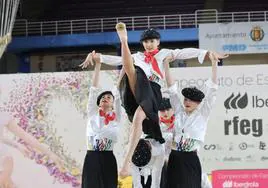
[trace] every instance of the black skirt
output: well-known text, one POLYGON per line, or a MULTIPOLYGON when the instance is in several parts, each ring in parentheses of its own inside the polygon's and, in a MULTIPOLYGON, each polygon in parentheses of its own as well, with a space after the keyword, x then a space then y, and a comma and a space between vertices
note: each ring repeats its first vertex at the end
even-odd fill
POLYGON ((85 158, 84 163, 82 175, 82 188, 117 188, 118 180, 118 176, 116 159, 112 151, 88 151, 85 158))
POLYGON ((161 129, 160 129, 158 113, 160 103, 162 99, 161 89, 160 85, 154 82, 148 80, 147 76, 141 68, 136 66, 136 72, 137 78, 135 88, 135 97, 130 88, 128 78, 126 74, 123 77, 120 83, 120 95, 122 102, 122 106, 124 107, 130 121, 132 122, 136 110, 140 105, 145 113, 147 118, 143 122, 143 132, 148 135, 148 138, 152 138, 160 142, 160 143, 164 143, 165 141, 162 136, 161 129))
POLYGON ((172 150, 170 155, 169 158, 167 170, 167 184, 168 184, 167 188, 201 188, 201 167, 200 162, 198 156, 196 152, 183 152, 172 150))

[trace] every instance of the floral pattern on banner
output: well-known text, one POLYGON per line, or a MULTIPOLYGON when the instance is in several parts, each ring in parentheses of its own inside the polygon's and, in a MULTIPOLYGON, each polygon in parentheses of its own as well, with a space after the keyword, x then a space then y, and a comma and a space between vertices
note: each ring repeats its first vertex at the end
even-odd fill
MULTIPOLYGON (((56 182, 72 184, 73 187, 79 187, 81 183, 81 165, 71 157, 61 140, 61 137, 57 135, 57 129, 51 125, 53 125, 53 118, 49 114, 49 108, 51 104, 52 98, 60 98, 64 97, 72 102, 80 113, 85 117, 87 116, 87 107, 89 74, 85 72, 81 73, 77 72, 75 73, 71 72, 57 77, 54 73, 42 74, 35 74, 22 76, 20 80, 14 80, 15 88, 10 94, 10 101, 4 102, 4 108, 12 114, 15 118, 19 120, 19 126, 32 135, 40 142, 46 144, 50 150, 59 156, 65 163, 65 169, 60 169, 45 155, 32 150, 31 158, 36 161, 36 163, 46 166, 50 175, 55 177, 56 182)), ((23 143, 21 139, 19 142, 23 143)))
MULTIPOLYGON (((38 140, 48 146, 50 150, 59 156, 65 163, 65 170, 60 169, 45 155, 32 150, 31 158, 41 165, 46 166, 49 174, 55 178, 55 182, 59 182, 63 184, 70 184, 76 188, 81 187, 82 161, 77 161, 68 150, 67 146, 64 145, 62 137, 57 133, 57 129, 55 127, 55 115, 49 111, 53 103, 53 99, 65 99, 71 102, 79 113, 86 119, 87 117, 88 89, 91 82, 91 77, 93 72, 84 71, 82 72, 48 73, 34 74, 20 74, 8 79, 9 90, 12 89, 8 94, 7 100, 0 107, 14 116, 19 122, 19 126, 38 140)), ((120 126, 118 141, 115 145, 114 152, 118 162, 118 166, 120 167, 125 154, 122 150, 128 143, 128 137, 131 126, 125 113, 123 113, 124 118, 123 119, 120 126)), ((100 83, 100 87, 113 89, 113 86, 105 85, 106 83, 117 84, 119 70, 101 72, 101 77, 105 78, 100 83)), ((23 143, 22 139, 17 141, 23 143)))

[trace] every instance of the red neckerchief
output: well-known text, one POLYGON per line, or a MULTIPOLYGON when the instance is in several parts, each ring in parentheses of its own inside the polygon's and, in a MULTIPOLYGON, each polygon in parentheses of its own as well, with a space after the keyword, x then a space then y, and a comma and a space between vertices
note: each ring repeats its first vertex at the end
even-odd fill
POLYGON ((102 110, 100 108, 99 113, 100 116, 105 118, 104 121, 105 125, 108 125, 110 121, 113 121, 116 117, 116 116, 115 112, 109 113, 111 112, 106 113, 102 110))
POLYGON ((162 117, 160 117, 160 122, 164 123, 165 124, 169 124, 169 126, 167 130, 171 130, 174 126, 175 119, 175 115, 173 115, 168 119, 166 119, 162 117))
POLYGON ((152 65, 153 70, 159 74, 162 79, 163 77, 163 76, 158 66, 158 64, 155 58, 154 59, 154 55, 158 53, 160 51, 157 49, 151 52, 148 52, 144 51, 145 58, 145 62, 147 63, 151 63, 152 65))

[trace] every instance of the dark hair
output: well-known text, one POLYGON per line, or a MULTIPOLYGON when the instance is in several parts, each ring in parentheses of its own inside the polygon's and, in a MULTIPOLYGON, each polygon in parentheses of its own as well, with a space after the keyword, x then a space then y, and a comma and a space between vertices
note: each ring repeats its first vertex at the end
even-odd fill
POLYGON ((159 106, 159 109, 160 111, 167 110, 171 108, 172 108, 170 103, 170 99, 168 98, 162 98, 162 100, 159 106))
POLYGON ((143 167, 147 165, 150 162, 151 158, 151 147, 149 141, 147 141, 144 139, 140 139, 138 144, 136 148, 132 157, 132 161, 135 166, 139 167, 143 167))
POLYGON ((160 39, 161 37, 159 32, 152 28, 146 30, 141 34, 140 41, 141 42, 142 42, 149 39, 160 39))
POLYGON ((97 98, 97 106, 99 106, 100 101, 102 97, 102 96, 107 95, 107 94, 112 95, 113 99, 114 97, 111 91, 105 91, 101 93, 97 98))

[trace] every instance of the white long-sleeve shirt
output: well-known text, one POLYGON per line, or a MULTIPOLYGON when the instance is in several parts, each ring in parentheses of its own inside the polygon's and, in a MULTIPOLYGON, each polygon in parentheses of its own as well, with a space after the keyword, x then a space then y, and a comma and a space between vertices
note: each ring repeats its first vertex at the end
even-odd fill
MULTIPOLYGON (((169 56, 173 56, 176 59, 185 59, 198 58, 199 63, 203 63, 205 57, 207 52, 207 50, 198 49, 194 48, 187 48, 183 49, 177 49, 173 50, 169 49, 162 49, 153 57, 157 60, 158 66, 162 74, 164 75, 164 59, 169 56)), ((157 83, 162 86, 163 86, 164 83, 162 78, 154 71, 153 70, 152 65, 145 62, 145 58, 144 53, 140 52, 136 52, 138 53, 132 54, 132 55, 134 62, 135 65, 140 67, 145 73, 146 74, 148 79, 157 83)), ((122 58, 119 56, 105 55, 101 55, 100 58, 102 63, 103 63, 114 66, 122 65, 122 58)))
POLYGON ((163 138, 165 139, 165 144, 164 142, 165 148, 165 154, 166 158, 168 158, 172 148, 173 140, 174 136, 175 126, 171 129, 169 129, 169 128, 165 123, 161 122, 160 124, 160 128, 162 133, 163 138))
POLYGON ((116 143, 118 134, 119 126, 121 118, 121 104, 119 95, 119 91, 117 89, 113 89, 114 101, 114 111, 116 115, 116 118, 112 121, 111 121, 106 125, 105 126, 104 117, 99 116, 99 108, 96 103, 98 95, 100 94, 100 89, 95 87, 90 87, 89 93, 88 108, 88 113, 87 134, 87 149, 90 150, 105 151, 109 151, 113 150, 114 144, 116 143))
POLYGON ((216 92, 218 88, 217 84, 213 83, 211 79, 206 81, 203 91, 204 91, 205 97, 199 105, 196 110, 194 110, 189 116, 185 111, 184 107, 181 101, 181 90, 176 81, 168 90, 170 97, 170 101, 175 114, 175 140, 178 150, 187 151, 198 151, 203 143, 207 127, 209 117, 212 107, 216 100, 216 92))
POLYGON ((165 149, 163 144, 161 144, 153 139, 145 139, 148 140, 150 142, 152 150, 151 149, 152 156, 150 162, 145 166, 141 168, 140 168, 136 166, 132 163, 131 170, 131 172, 133 180, 133 188, 142 188, 141 180, 141 176, 145 176, 144 177, 145 184, 147 180, 149 175, 153 176, 152 177, 152 179, 151 188, 160 188, 160 187, 162 168, 164 164, 165 156, 165 149))

